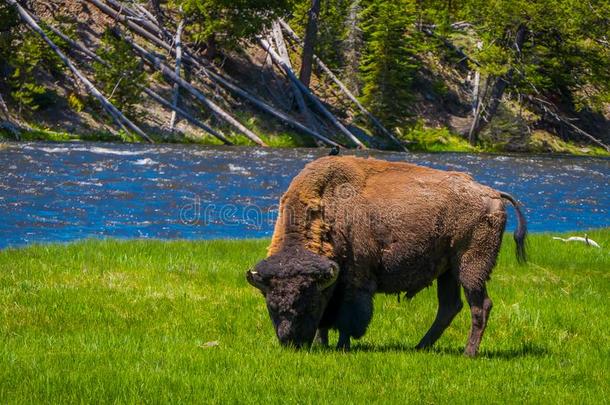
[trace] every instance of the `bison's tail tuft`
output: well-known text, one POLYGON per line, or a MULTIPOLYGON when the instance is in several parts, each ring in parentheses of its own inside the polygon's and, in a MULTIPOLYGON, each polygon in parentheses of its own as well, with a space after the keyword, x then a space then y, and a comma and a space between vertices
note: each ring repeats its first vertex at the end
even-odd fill
POLYGON ((526 249, 525 245, 527 233, 527 224, 524 216, 519 204, 517 200, 509 194, 501 192, 501 197, 509 201, 513 206, 517 214, 518 225, 514 233, 514 239, 516 243, 516 255, 518 263, 521 264, 525 263, 527 260, 526 253, 526 249))

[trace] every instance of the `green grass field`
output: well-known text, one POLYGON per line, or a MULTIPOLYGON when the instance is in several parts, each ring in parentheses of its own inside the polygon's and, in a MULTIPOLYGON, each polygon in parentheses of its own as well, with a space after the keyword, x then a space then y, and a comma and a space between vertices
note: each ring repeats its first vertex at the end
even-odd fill
POLYGON ((610 397, 610 229, 588 233, 603 249, 551 240, 550 235, 536 234, 529 237, 530 265, 516 266, 513 241, 508 235, 488 289, 495 304, 478 359, 470 359, 461 355, 469 330, 469 310, 462 311, 431 352, 417 352, 412 349, 431 324, 436 310, 435 288, 426 289, 412 300, 398 302, 396 296, 377 296, 375 303, 375 316, 368 332, 347 354, 317 347, 305 352, 282 348, 276 342, 261 295, 244 281, 244 271, 264 256, 267 241, 160 242, 156 241, 90 241, 68 245, 39 246, 0 252, 0 403, 116 402, 145 403, 171 402, 240 403, 318 402, 353 403, 406 401, 410 403, 603 403, 610 397))

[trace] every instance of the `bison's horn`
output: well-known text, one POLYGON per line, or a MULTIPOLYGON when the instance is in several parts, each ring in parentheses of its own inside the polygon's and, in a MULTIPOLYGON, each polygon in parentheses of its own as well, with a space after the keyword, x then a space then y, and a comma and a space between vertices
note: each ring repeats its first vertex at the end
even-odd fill
POLYGON ((248 270, 246 276, 248 282, 253 286, 262 291, 265 291, 267 288, 261 279, 261 278, 257 272, 255 271, 248 270))
POLYGON ((339 275, 339 270, 337 266, 336 265, 332 265, 329 271, 330 275, 328 279, 326 279, 322 282, 319 284, 319 288, 322 290, 326 289, 333 285, 337 280, 339 275))

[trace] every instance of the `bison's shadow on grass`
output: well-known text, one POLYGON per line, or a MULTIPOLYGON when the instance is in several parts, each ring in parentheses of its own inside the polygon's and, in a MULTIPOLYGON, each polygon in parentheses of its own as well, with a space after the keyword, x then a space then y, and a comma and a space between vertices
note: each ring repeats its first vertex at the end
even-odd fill
MULTIPOLYGON (((372 353, 376 352, 380 353, 395 352, 413 352, 430 353, 454 356, 464 356, 463 348, 458 346, 452 347, 434 347, 424 350, 418 350, 412 345, 397 343, 380 344, 360 343, 353 346, 351 352, 368 352, 372 353)), ((520 346, 511 348, 486 350, 484 348, 479 354, 479 358, 500 359, 512 359, 524 357, 542 357, 551 354, 547 347, 529 343, 522 343, 520 346)))

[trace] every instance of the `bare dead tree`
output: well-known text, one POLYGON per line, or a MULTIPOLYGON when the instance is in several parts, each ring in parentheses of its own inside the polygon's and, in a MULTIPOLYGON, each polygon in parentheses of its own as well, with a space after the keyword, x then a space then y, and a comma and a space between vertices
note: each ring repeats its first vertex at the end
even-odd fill
MULTIPOLYGON (((176 55, 175 64, 175 74, 180 76, 181 72, 182 58, 182 43, 181 38, 185 23, 183 18, 180 22, 177 29, 176 33, 175 42, 176 55)), ((178 107, 180 92, 180 86, 175 82, 173 90, 173 101, 172 103, 174 107, 178 107)), ((175 108, 171 115, 169 128, 173 133, 176 122, 177 114, 175 108)))
POLYGON ((304 41, 300 74, 299 77, 301 82, 307 87, 309 87, 311 78, 314 52, 315 45, 317 40, 318 22, 321 4, 321 0, 311 0, 311 7, 308 13, 308 20, 306 28, 304 41))
MULTIPOLYGON (((237 96, 249 102, 260 110, 275 117, 285 124, 297 130, 320 140, 329 145, 336 146, 341 146, 339 143, 305 126, 237 85, 230 80, 219 73, 210 64, 205 62, 203 58, 195 56, 189 52, 188 48, 183 46, 183 61, 191 66, 196 68, 202 71, 205 78, 219 84, 237 96)), ((151 43, 175 55, 175 49, 158 35, 160 28, 154 26, 154 32, 148 31, 149 25, 139 25, 134 21, 128 19, 123 15, 103 3, 99 0, 86 0, 108 15, 113 17, 126 24, 130 30, 151 43)), ((134 13, 126 6, 124 12, 131 15, 134 13)))
MULTIPOLYGON (((469 133, 469 142, 474 145, 478 142, 479 135, 488 123, 489 124, 495 115, 501 102, 503 96, 506 89, 512 82, 515 70, 512 66, 504 75, 497 77, 487 77, 486 84, 487 89, 484 94, 488 97, 479 97, 478 103, 469 133)), ((521 49, 526 39, 527 32, 527 28, 524 24, 520 24, 516 31, 514 42, 517 53, 521 53, 521 49)))
MULTIPOLYGON (((309 127, 317 131, 318 129, 315 120, 306 104, 302 93, 298 86, 293 81, 289 81, 291 86, 294 97, 300 112, 304 116, 309 127)), ((283 62, 292 70, 292 67, 288 51, 285 44, 281 26, 276 20, 273 24, 272 32, 274 41, 276 45, 278 52, 283 62)))
POLYGON ((2 94, 0 94, 0 109, 2 112, 4 116, 6 121, 10 121, 10 118, 9 111, 2 96, 2 94))
POLYGON ((163 74, 173 82, 178 84, 184 89, 190 93, 202 104, 207 108, 215 115, 232 126, 242 134, 260 146, 268 146, 257 135, 242 124, 234 117, 212 101, 199 90, 176 74, 159 58, 146 50, 127 37, 119 33, 124 40, 131 45, 138 54, 151 66, 163 74))

